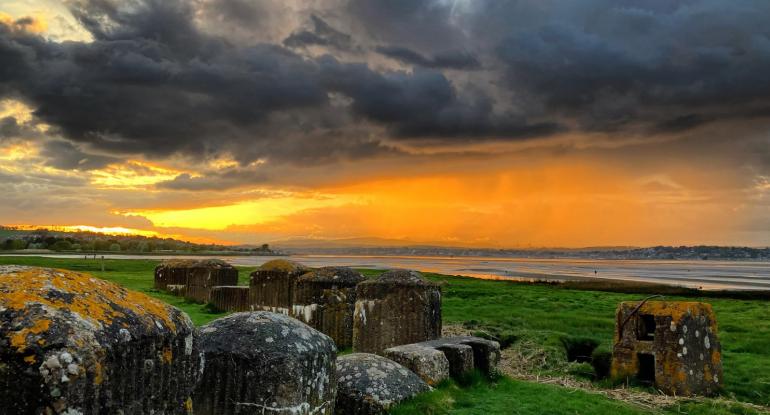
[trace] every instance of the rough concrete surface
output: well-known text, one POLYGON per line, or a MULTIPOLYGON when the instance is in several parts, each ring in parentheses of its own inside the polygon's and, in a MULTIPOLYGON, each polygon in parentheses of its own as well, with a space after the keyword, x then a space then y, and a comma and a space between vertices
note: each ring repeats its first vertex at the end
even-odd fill
POLYGON ((378 279, 362 281, 357 287, 353 323, 353 350, 357 352, 382 353, 385 349, 395 346, 414 343, 439 338, 441 333, 441 291, 438 285, 424 279, 419 272, 406 270, 393 270, 383 273, 378 279))
POLYGON ((297 279, 294 294, 294 298, 291 315, 330 336, 340 349, 352 346, 353 314, 356 296, 356 285, 366 279, 363 275, 352 269, 345 267, 325 267, 308 272, 297 279))
POLYGON ((289 315, 293 303, 295 281, 303 274, 311 270, 307 267, 297 262, 281 259, 276 259, 263 264, 255 271, 250 274, 250 285, 249 301, 251 310, 259 310, 270 311, 289 315))
POLYGON ((335 369, 336 347, 329 337, 294 319, 282 314, 260 311, 237 313, 216 320, 202 327, 200 344, 205 356, 205 370, 194 397, 195 415, 266 414, 296 415, 333 413, 336 393, 336 373, 335 369))
POLYGON ((208 302, 211 286, 225 286, 238 285, 238 270, 224 261, 213 259, 204 260, 166 260, 155 268, 155 288, 164 290, 168 290, 169 285, 177 286, 185 285, 184 294, 185 298, 191 301, 202 303, 208 302))
POLYGON ((249 292, 250 288, 246 286, 217 286, 211 288, 209 303, 216 309, 222 311, 250 311, 249 298, 249 292))
POLYGON ((8 414, 72 414, 89 415, 122 413, 126 415, 154 413, 183 414, 191 410, 191 395, 200 373, 201 359, 192 322, 185 313, 162 302, 86 274, 54 269, 13 266, 0 266, 0 408, 8 414))
POLYGON ((336 415, 365 415, 382 414, 398 403, 419 393, 431 390, 429 386, 415 374, 403 366, 387 358, 367 353, 355 353, 337 358, 337 367, 338 385, 336 411, 336 415))
POLYGON ((448 359, 443 352, 434 348, 424 346, 419 344, 402 345, 387 349, 383 352, 383 356, 388 358, 406 367, 415 373, 429 385, 434 386, 444 380, 448 379, 450 375, 450 364, 448 359))

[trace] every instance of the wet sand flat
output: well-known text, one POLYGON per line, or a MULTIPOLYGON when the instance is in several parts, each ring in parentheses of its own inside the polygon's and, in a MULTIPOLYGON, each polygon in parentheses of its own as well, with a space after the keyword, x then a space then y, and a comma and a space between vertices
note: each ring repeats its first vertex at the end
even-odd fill
MULTIPOLYGON (((566 281, 599 279, 656 283, 706 289, 770 290, 770 262, 694 260, 618 260, 499 258, 467 257, 387 256, 323 255, 293 255, 292 259, 313 267, 333 265, 375 269, 406 268, 452 275, 461 275, 486 279, 501 279, 566 281)), ((278 257, 272 256, 236 256, 224 258, 231 264, 243 266, 256 266, 278 257)), ((180 255, 158 256, 117 255, 105 255, 105 258, 122 259, 142 258, 151 259, 188 258, 180 255)), ((76 258, 80 255, 65 255, 47 254, 43 257, 76 258)), ((189 258, 204 258, 197 256, 189 258)))

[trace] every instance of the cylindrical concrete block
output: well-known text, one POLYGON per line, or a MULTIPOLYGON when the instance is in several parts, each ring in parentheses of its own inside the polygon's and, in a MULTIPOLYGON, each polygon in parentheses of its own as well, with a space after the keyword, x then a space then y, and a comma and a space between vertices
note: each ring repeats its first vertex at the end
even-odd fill
POLYGON ((165 261, 157 266, 156 267, 154 273, 154 289, 167 290, 169 285, 179 286, 187 284, 187 268, 183 267, 174 267, 171 261, 165 261))
POLYGON ((249 287, 245 286, 218 286, 211 288, 209 303, 211 305, 216 309, 222 311, 248 311, 250 310, 248 298, 249 291, 249 287))
POLYGON ((336 354, 335 345, 329 337, 292 318, 282 314, 260 311, 233 314, 216 320, 201 328, 201 347, 205 355, 205 370, 194 397, 195 415, 264 414, 295 414, 299 415, 333 413, 336 390, 335 362, 336 354))
POLYGON ((305 274, 298 279, 295 286, 294 299, 291 315, 331 337, 335 342, 338 348, 344 348, 352 346, 352 324, 356 290, 357 284, 365 280, 364 276, 358 272, 346 267, 324 267, 305 274))
POLYGON ((261 310, 289 314, 293 304, 293 293, 297 278, 311 269, 299 263, 283 259, 276 259, 263 264, 250 275, 250 287, 249 302, 252 310, 261 310))
POLYGON ((207 259, 205 260, 173 260, 165 261, 155 269, 155 287, 161 289, 167 289, 167 285, 185 285, 184 295, 186 299, 201 303, 209 302, 210 288, 216 286, 227 286, 238 285, 238 270, 231 265, 221 260, 207 259))
POLYGON ((361 282, 357 287, 353 326, 353 350, 357 352, 382 353, 385 349, 395 346, 420 342, 439 338, 441 334, 441 291, 438 285, 424 279, 419 272, 405 270, 394 270, 383 273, 378 279, 361 282))
POLYGON ((200 375, 201 357, 194 335, 194 326, 186 313, 143 294, 126 290, 116 285, 85 274, 62 270, 13 266, 0 266, 0 408, 4 414, 143 414, 147 413, 186 414, 191 411, 191 394, 200 375))

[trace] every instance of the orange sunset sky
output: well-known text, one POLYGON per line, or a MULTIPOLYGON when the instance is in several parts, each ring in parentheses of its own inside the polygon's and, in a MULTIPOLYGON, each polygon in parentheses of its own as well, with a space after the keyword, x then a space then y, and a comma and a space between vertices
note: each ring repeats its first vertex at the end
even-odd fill
POLYGON ((560 7, 557 1, 525 2, 417 1, 408 2, 342 1, 98 1, 4 0, 0 6, 0 92, 0 224, 117 227, 199 241, 254 244, 292 239, 380 238, 473 247, 562 247, 703 244, 770 246, 770 50, 767 24, 738 7, 696 0, 678 8, 666 2, 586 1, 582 8, 560 7))

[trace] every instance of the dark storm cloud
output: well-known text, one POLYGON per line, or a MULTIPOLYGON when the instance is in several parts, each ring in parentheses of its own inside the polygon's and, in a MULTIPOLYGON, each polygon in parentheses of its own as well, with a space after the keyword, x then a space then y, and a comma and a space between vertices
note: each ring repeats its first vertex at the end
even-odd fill
POLYGON ((588 131, 643 132, 648 134, 674 133, 725 119, 758 118, 751 114, 766 113, 770 105, 770 78, 764 75, 770 68, 770 4, 760 0, 727 1, 719 0, 655 1, 627 0, 592 0, 572 2, 562 0, 451 2, 433 0, 381 2, 376 0, 353 0, 348 7, 372 38, 386 40, 395 46, 389 49, 404 61, 425 66, 427 60, 423 55, 446 49, 446 44, 461 45, 462 50, 473 50, 496 75, 498 91, 510 92, 513 106, 524 107, 524 115, 544 115, 552 119, 571 120, 578 129, 588 131))
POLYGON ((91 154, 82 151, 68 141, 64 141, 52 140, 44 143, 43 147, 40 154, 46 161, 47 165, 60 169, 71 170, 90 170, 99 169, 111 164, 119 162, 121 160, 114 157, 91 154))
POLYGON ((625 126, 648 125, 653 130, 686 129, 725 118, 748 117, 753 112, 770 108, 770 79, 764 75, 770 68, 770 29, 765 23, 770 16, 770 3, 754 1, 723 2, 713 1, 683 2, 677 6, 658 7, 658 3, 626 2, 614 5, 599 1, 593 4, 610 6, 592 16, 577 15, 570 21, 557 18, 547 19, 536 27, 510 31, 497 44, 495 54, 504 64, 505 78, 509 86, 538 97, 554 115, 561 114, 577 119, 583 128, 594 130, 616 130, 625 126))
POLYGON ((384 74, 373 72, 363 65, 344 65, 331 58, 327 58, 322 61, 323 82, 331 88, 353 99, 352 110, 361 116, 390 126, 396 136, 412 138, 431 138, 498 137, 521 138, 552 134, 560 128, 557 123, 531 123, 512 114, 500 116, 494 114, 491 101, 484 95, 460 97, 450 82, 441 72, 433 70, 416 70, 411 73, 399 72, 384 74))
MULTIPOLYGON (((472 41, 453 20, 454 2, 433 0, 393 0, 389 1, 371 0, 352 0, 346 4, 346 12, 380 43, 402 46, 413 50, 428 51, 444 50, 450 45, 464 49, 466 45, 471 45, 472 41)), ((480 6, 486 2, 478 2, 480 6)))
POLYGON ((0 142, 12 138, 18 137, 21 133, 22 129, 14 117, 9 116, 0 118, 0 142))
POLYGON ((189 174, 181 174, 171 180, 165 181, 156 185, 160 189, 181 190, 193 191, 210 190, 224 190, 253 185, 267 182, 268 175, 265 171, 244 170, 232 169, 221 172, 211 172, 207 175, 203 176, 194 177, 189 174))
POLYGON ((30 140, 45 140, 46 136, 45 134, 41 132, 33 122, 20 122, 15 116, 7 116, 0 118, 0 143, 4 142, 30 140))
MULTIPOLYGON (((91 43, 70 42, 54 43, 35 35, 3 29, 1 59, 12 63, 2 85, 35 108, 35 117, 58 128, 65 138, 103 152, 163 157, 178 153, 200 158, 229 153, 245 164, 262 157, 307 163, 331 161, 338 157, 366 157, 392 151, 377 140, 350 136, 351 123, 378 123, 399 136, 457 137, 461 136, 518 138, 552 131, 551 124, 532 124, 514 117, 495 117, 488 97, 463 98, 445 75, 438 71, 410 74, 398 72, 380 73, 362 64, 342 63, 331 57, 307 58, 278 45, 260 44, 245 46, 201 32, 194 24, 192 2, 147 0, 126 8, 104 0, 79 3, 72 11, 95 38, 91 43), (351 110, 333 104, 328 96, 335 91, 352 99, 351 110)), ((311 18, 315 34, 344 47, 351 39, 315 16, 311 18)), ((89 159, 92 167, 109 162, 105 159, 80 156, 63 150, 59 166, 71 166, 89 159)))
POLYGON ((480 62, 471 54, 461 51, 447 51, 438 53, 431 57, 424 56, 417 52, 407 48, 396 46, 381 46, 376 48, 377 52, 389 57, 409 64, 422 66, 428 68, 435 68, 468 70, 479 69, 481 66, 480 62))
POLYGON ((357 49, 351 36, 332 27, 322 19, 315 15, 311 15, 310 20, 313 29, 305 30, 300 30, 293 33, 282 42, 288 47, 296 48, 310 46, 326 46, 345 51, 353 51, 357 49))
MULTIPOLYGON (((0 97, 20 99, 32 107, 37 121, 48 123, 74 146, 48 154, 53 165, 91 168, 111 162, 107 155, 141 154, 151 158, 179 154, 198 159, 230 154, 244 165, 260 159, 294 162, 300 164, 326 163, 345 158, 375 157, 396 152, 384 140, 407 140, 420 145, 463 143, 484 140, 513 140, 543 137, 564 131, 639 134, 677 134, 729 119, 764 123, 770 111, 770 5, 764 1, 632 1, 590 0, 579 2, 556 0, 518 1, 352 0, 341 7, 321 1, 316 6, 325 10, 305 10, 299 27, 283 27, 281 34, 248 41, 248 36, 227 36, 228 24, 268 31, 289 21, 268 22, 285 12, 279 2, 245 2, 241 0, 138 0, 128 3, 106 0, 84 0, 74 4, 73 13, 93 38, 93 42, 54 42, 27 31, 24 24, 0 25, 0 97), (409 66, 405 71, 385 70, 361 61, 380 53, 409 66), (307 45, 322 51, 309 56, 307 45), (83 147, 101 156, 81 154, 83 147), (281 44, 265 42, 271 38, 283 39, 281 44)), ((166 186, 200 186, 192 176, 166 186)))

